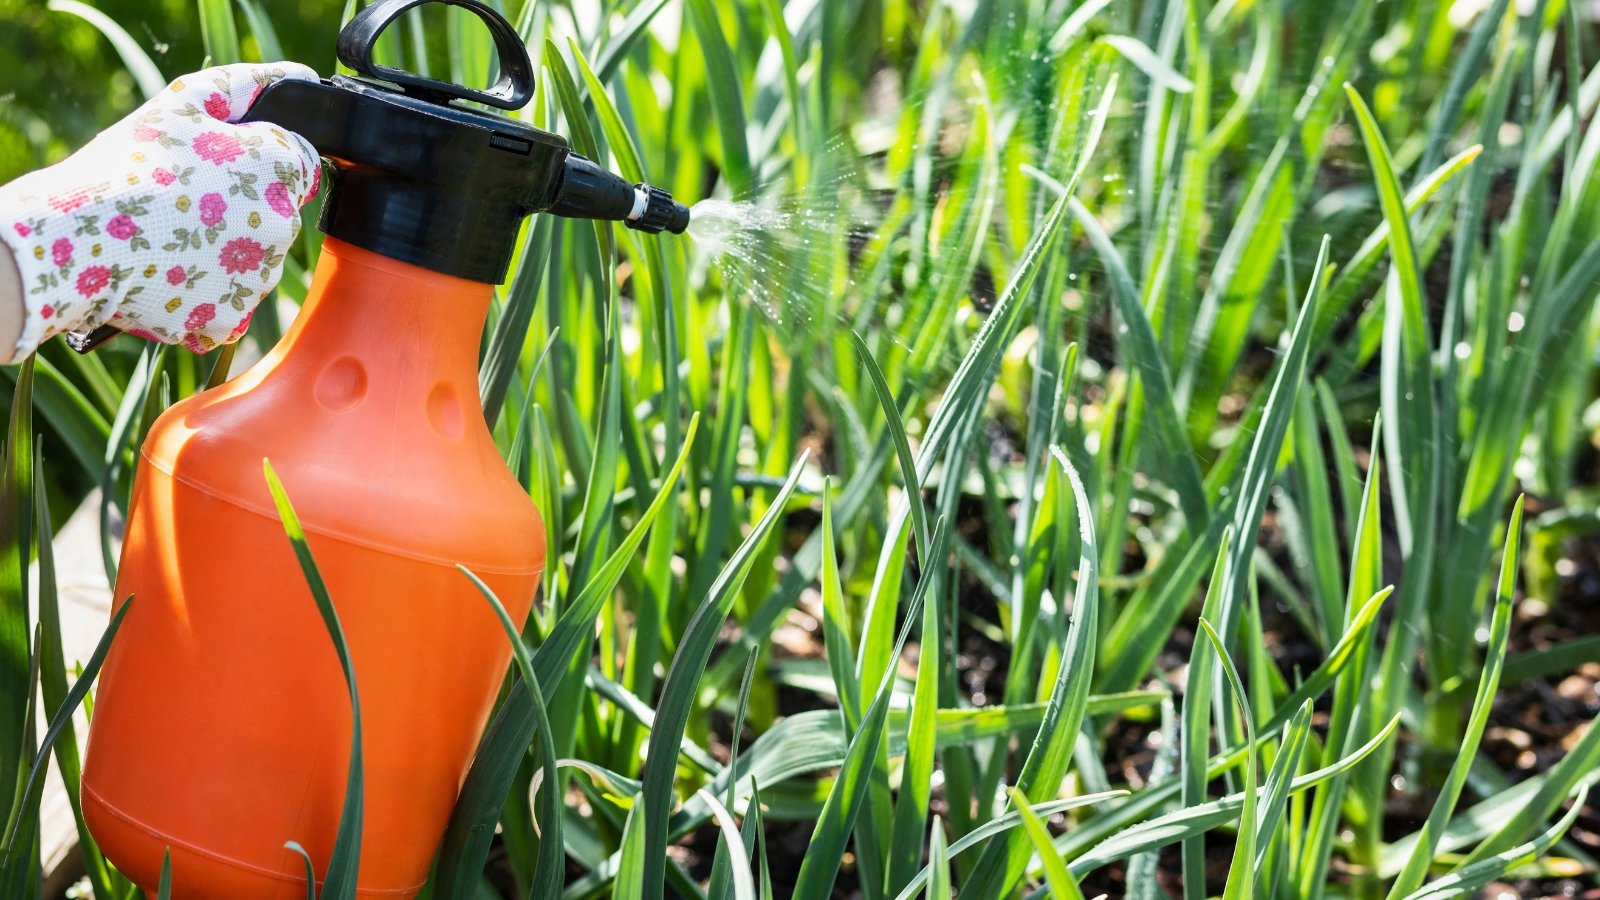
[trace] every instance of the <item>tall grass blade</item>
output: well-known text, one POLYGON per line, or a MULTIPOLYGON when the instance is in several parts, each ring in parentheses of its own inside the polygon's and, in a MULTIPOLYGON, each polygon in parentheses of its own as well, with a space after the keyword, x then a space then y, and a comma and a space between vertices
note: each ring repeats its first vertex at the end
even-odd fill
POLYGON ((1290 798, 1288 790, 1291 779, 1298 769, 1311 736, 1310 727, 1313 704, 1309 700, 1302 704, 1294 719, 1286 727, 1278 754, 1267 777, 1258 820, 1252 825, 1247 818, 1245 824, 1255 829, 1256 856, 1252 869, 1252 876, 1256 882, 1256 892, 1271 896, 1271 885, 1265 882, 1266 860, 1279 825, 1284 822, 1290 798))
MULTIPOLYGON (((766 512, 725 565, 687 625, 665 680, 657 709, 657 722, 650 739, 652 747, 675 746, 684 732, 693 699, 719 631, 733 603, 734 596, 749 573, 755 553, 764 544, 798 482, 808 456, 802 454, 766 512)), ((641 898, 660 898, 664 887, 668 823, 677 754, 656 753, 648 756, 644 768, 644 792, 636 815, 642 815, 644 871, 641 898)))
POLYGON ((728 810, 710 793, 702 789, 696 794, 710 808, 721 833, 724 844, 729 849, 732 862, 732 895, 735 900, 756 900, 755 880, 749 864, 749 854, 737 824, 728 810))
POLYGON ((1465 895, 1542 857, 1573 825, 1585 807, 1589 792, 1588 786, 1579 789, 1568 810, 1555 824, 1532 840, 1463 866, 1446 876, 1407 896, 1405 900, 1436 900, 1465 895))
POLYGON ((514 684, 482 739, 442 841, 434 882, 448 890, 466 892, 472 890, 484 866, 499 816, 526 751, 539 729, 539 707, 551 699, 584 638, 593 632, 594 620, 606 598, 611 595, 663 508, 675 494, 696 433, 699 416, 695 416, 689 423, 684 444, 672 469, 665 475, 654 499, 616 549, 561 615, 533 657, 533 668, 543 697, 533 700, 527 680, 514 684))
POLYGON ((1233 521, 1234 544, 1228 560, 1224 589, 1218 604, 1217 630, 1227 647, 1233 641, 1249 595, 1250 562, 1254 552, 1255 540, 1276 475, 1278 460, 1293 412, 1296 397, 1303 381, 1317 305, 1325 286, 1331 239, 1323 237, 1310 283, 1281 362, 1274 377, 1259 428, 1254 437, 1241 479, 1238 504, 1233 521))
MULTIPOLYGON (((172 878, 170 848, 164 852, 157 894, 159 900, 170 900, 172 889, 172 878)), ((312 881, 308 869, 308 885, 312 881)), ((308 896, 308 900, 315 900, 315 896, 308 896)))
MULTIPOLYGON (((1371 112, 1353 87, 1345 86, 1373 171, 1385 220, 1389 226, 1393 267, 1386 283, 1383 340, 1382 407, 1390 427, 1384 432, 1387 467, 1393 491, 1396 526, 1408 567, 1397 605, 1398 636, 1385 647, 1379 711, 1396 709, 1420 625, 1422 610, 1431 576, 1433 534, 1438 504, 1441 442, 1436 421, 1428 324, 1418 261, 1391 156, 1371 112)), ((1429 633, 1445 631, 1445 623, 1436 623, 1429 633)))
MULTIPOLYGON (((1023 795, 1042 801, 1055 797, 1069 764, 1072 748, 1082 724, 1093 672, 1099 596, 1098 551, 1094 531, 1094 510, 1078 472, 1058 446, 1050 450, 1071 484, 1073 503, 1077 517, 1080 548, 1071 618, 1045 718, 1027 754, 1015 786, 1023 795)), ((1030 849, 1025 835, 1009 834, 990 844, 962 888, 964 897, 993 897, 1008 894, 1020 876, 1030 849)))
POLYGON ((893 392, 867 344, 854 329, 848 331, 848 335, 862 365, 868 374, 884 414, 888 429, 903 476, 907 480, 904 485, 906 501, 913 524, 917 545, 923 556, 923 564, 932 566, 933 560, 927 556, 930 550, 930 534, 926 508, 922 500, 922 486, 917 474, 917 467, 893 392))
POLYGON ((206 53, 211 65, 222 65, 242 61, 242 55, 231 0, 197 0, 202 37, 206 53))
POLYGON ((1223 641, 1209 621, 1202 617, 1198 623, 1219 661, 1244 725, 1248 751, 1245 757, 1244 789, 1238 842, 1235 847, 1223 896, 1224 900, 1248 900, 1253 896, 1257 859, 1257 774, 1256 733, 1245 687, 1223 641))
POLYGON ((145 51, 122 26, 109 16, 94 7, 76 0, 49 0, 47 8, 53 11, 71 14, 83 19, 100 31, 110 43, 146 98, 153 97, 165 89, 167 81, 145 51))
POLYGON ((536 824, 540 832, 539 854, 529 894, 530 898, 553 897, 559 893, 565 876, 562 834, 562 799, 559 795, 559 784, 554 741, 539 682, 519 628, 491 588, 465 566, 456 566, 470 579, 491 606, 512 646, 514 663, 525 684, 531 686, 528 695, 532 701, 535 718, 538 724, 537 754, 543 777, 544 790, 538 792, 538 806, 536 824))
POLYGON ((637 803, 630 808, 624 824, 620 854, 621 861, 615 877, 613 897, 644 897, 646 870, 649 861, 646 855, 645 810, 643 805, 637 803))
POLYGON ((1026 797, 1014 787, 1011 791, 1012 808, 1021 816, 1023 829, 1032 844, 1042 863, 1046 882, 1052 900, 1082 900, 1083 894, 1052 842, 1052 837, 1044 822, 1029 807, 1026 797))
POLYGON ((1418 888, 1426 874, 1443 831, 1449 820, 1470 773, 1477 749, 1487 726, 1493 700, 1497 692, 1511 625, 1511 614, 1518 568, 1523 499, 1519 497, 1513 509, 1507 530, 1485 660, 1470 718, 1455 761, 1421 831, 1421 837, 1391 888, 1389 898, 1402 898, 1418 888))
MULTIPOLYGON (((1212 708, 1211 698, 1214 687, 1216 657, 1198 642, 1191 650, 1179 737, 1183 747, 1180 758, 1180 800, 1185 808, 1194 808, 1203 803, 1206 796, 1212 708)), ((1231 529, 1223 534, 1202 607, 1201 620, 1214 616, 1220 611, 1233 535, 1231 529)), ((1204 873, 1203 842, 1192 836, 1183 843, 1182 854, 1185 898, 1203 891, 1204 873)))
POLYGON ((34 696, 29 685, 30 653, 29 590, 28 569, 33 555, 34 437, 32 413, 35 358, 30 356, 18 369, 6 437, 0 459, 0 784, 17 784, 24 770, 25 720, 34 696))
POLYGON ((930 831, 928 855, 930 875, 927 892, 927 897, 947 900, 951 897, 952 882, 948 848, 941 819, 935 814, 930 831))
POLYGON ((363 820, 364 777, 359 694, 349 649, 335 608, 308 544, 305 533, 282 484, 268 460, 263 459, 263 471, 281 522, 326 627, 343 672, 351 704, 351 742, 349 767, 339 825, 323 883, 321 896, 330 900, 354 900, 358 887, 358 871, 363 820))
MULTIPOLYGON (((53 711, 44 736, 34 754, 24 780, 19 776, 17 783, 20 789, 0 852, 4 853, 4 870, 7 875, 6 883, 16 887, 20 885, 15 876, 26 877, 22 855, 36 854, 40 822, 37 816, 39 797, 43 789, 45 769, 57 739, 70 726, 72 717, 89 692, 114 639, 135 599, 130 595, 113 612, 108 626, 79 676, 59 707, 53 711), (18 815, 23 810, 33 810, 32 815, 18 815)), ((37 866, 37 858, 27 863, 37 866)))
POLYGON ((275 27, 260 0, 234 0, 249 26, 250 32, 256 43, 260 62, 274 62, 286 59, 275 27))
POLYGON ((1138 372, 1153 422, 1160 470, 1169 473, 1190 529, 1198 529, 1209 520, 1208 505, 1199 467, 1189 443, 1174 398, 1168 371, 1153 330, 1127 266, 1108 235, 1087 207, 1074 198, 1070 203, 1074 218, 1106 267, 1126 355, 1138 372))
MULTIPOLYGON (((1007 812, 979 826, 948 846, 947 857, 953 858, 976 846, 982 845, 987 840, 1006 833, 1022 824, 1022 817, 1019 811, 1014 807, 1007 812)), ((1085 795, 1067 799, 1033 804, 1028 808, 1037 817, 1048 817, 1057 813, 1093 805, 1112 799, 1129 795, 1127 791, 1112 791, 1085 795)), ((910 900, 921 892, 933 873, 930 868, 925 867, 911 881, 894 900, 910 900)))
POLYGON ((742 198, 750 195, 755 187, 754 174, 746 137, 746 121, 739 74, 736 69, 733 53, 724 34, 716 9, 709 0, 684 0, 688 17, 705 55, 706 83, 710 96, 721 145, 723 174, 733 196, 742 198))
MULTIPOLYGON (((70 692, 64 651, 53 537, 54 533, 43 478, 35 478, 34 503, 38 540, 37 562, 40 582, 37 589, 40 633, 40 683, 44 710, 57 710, 66 705, 70 692)), ((84 823, 79 795, 81 764, 78 740, 70 718, 54 744, 54 756, 78 835, 78 849, 90 886, 98 896, 116 896, 108 866, 84 823)), ((42 456, 36 453, 36 469, 42 469, 42 456)))
MULTIPOLYGON (((1158 849, 1172 843, 1202 834, 1222 824, 1237 820, 1244 805, 1244 794, 1235 793, 1223 798, 1195 805, 1185 805, 1175 811, 1154 817, 1120 831, 1077 858, 1068 867, 1079 878, 1102 866, 1139 853, 1158 849)), ((1289 791, 1294 794, 1324 782, 1338 774, 1348 772, 1380 747, 1395 733, 1400 721, 1398 714, 1370 740, 1345 757, 1332 764, 1296 777, 1290 782, 1289 791)))
MULTIPOLYGON (((871 704, 863 715, 860 727, 850 741, 843 764, 819 816, 796 882, 794 896, 803 900, 819 900, 831 896, 849 835, 854 830, 871 786, 871 771, 885 737, 887 716, 895 678, 893 666, 885 667, 871 704)), ((915 621, 936 578, 937 565, 929 563, 925 566, 889 659, 898 659, 915 621)), ((934 527, 934 544, 929 558, 937 558, 942 551, 945 538, 942 518, 934 527)))
POLYGON ((1468 865, 1506 851, 1519 839, 1530 834, 1553 814, 1573 791, 1585 787, 1585 779, 1592 780, 1596 772, 1600 772, 1600 728, 1592 720, 1582 738, 1568 750, 1565 756, 1540 779, 1535 794, 1501 821, 1497 829, 1467 856, 1463 863, 1468 865))

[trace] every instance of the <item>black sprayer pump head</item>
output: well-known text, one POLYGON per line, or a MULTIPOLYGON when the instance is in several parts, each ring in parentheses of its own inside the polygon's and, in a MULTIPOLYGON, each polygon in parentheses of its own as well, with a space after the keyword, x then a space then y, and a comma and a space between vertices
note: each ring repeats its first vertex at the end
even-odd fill
MULTIPOLYGON (((570 150, 565 139, 511 118, 455 102, 468 101, 507 111, 523 108, 533 95, 533 69, 526 50, 511 23, 481 0, 378 0, 360 11, 339 33, 336 50, 341 61, 363 77, 338 76, 318 82, 282 80, 263 89, 242 121, 272 123, 303 136, 333 168, 319 226, 324 233, 381 255, 471 281, 503 283, 522 218, 542 211, 568 217, 621 221, 638 231, 683 233, 689 222, 689 210, 657 187, 630 183, 570 150), (501 72, 497 83, 484 92, 375 64, 371 53, 382 31, 404 12, 431 1, 461 7, 475 14, 490 29, 501 72)), ((107 324, 86 334, 68 334, 69 346, 88 353, 119 332, 107 324)))
POLYGON ((521 109, 533 95, 533 67, 515 30, 499 13, 479 0, 380 0, 360 11, 338 35, 339 59, 363 77, 337 76, 324 82, 280 81, 263 90, 244 120, 270 122, 304 136, 334 168, 320 226, 326 234, 386 256, 465 279, 493 283, 504 281, 521 218, 540 211, 571 217, 621 221, 643 231, 681 233, 688 225, 688 210, 659 189, 630 183, 570 151, 565 139, 516 120, 455 102, 471 101, 504 110, 521 109), (500 80, 485 92, 375 64, 371 52, 381 32, 403 12, 427 2, 438 2, 471 10, 491 31, 499 59, 500 80))

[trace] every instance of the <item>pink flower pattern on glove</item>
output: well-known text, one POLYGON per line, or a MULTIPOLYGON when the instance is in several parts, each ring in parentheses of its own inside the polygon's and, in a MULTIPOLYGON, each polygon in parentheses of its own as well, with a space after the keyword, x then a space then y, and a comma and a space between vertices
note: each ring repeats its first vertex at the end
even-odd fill
POLYGON ((208 132, 195 139, 193 149, 198 156, 219 166, 233 161, 244 153, 244 148, 238 140, 232 136, 221 132, 208 132))
POLYGON ((197 306, 191 311, 185 322, 186 329, 191 332, 199 330, 216 316, 216 305, 209 303, 205 303, 197 306))
POLYGON ((245 236, 231 240, 221 251, 218 261, 227 273, 236 274, 252 271, 260 266, 265 256, 265 252, 261 245, 245 236))
POLYGON ((199 218, 201 223, 209 228, 215 226, 221 222, 227 209, 227 204, 220 193, 212 192, 201 197, 199 205, 199 218))
POLYGON ((216 67, 185 76, 63 162, 0 187, 0 239, 12 252, 23 280, 26 317, 17 349, 24 355, 55 334, 113 323, 124 332, 205 352, 242 335, 256 304, 279 283, 284 257, 301 228, 300 209, 320 187, 320 158, 302 138, 268 123, 237 124, 262 90, 278 79, 316 80, 314 71, 294 63, 216 67))
POLYGON ((88 266, 80 272, 76 284, 77 292, 85 297, 92 297, 104 288, 111 281, 111 273, 105 266, 88 266))
POLYGON ((220 121, 228 120, 230 113, 230 106, 228 98, 219 93, 214 92, 205 100, 204 107, 206 114, 220 121))
POLYGON ((121 240, 128 240, 139 231, 132 217, 126 214, 119 214, 109 221, 106 226, 106 231, 111 237, 121 240))
POLYGON ((286 186, 280 182, 275 182, 268 186, 264 193, 265 199, 269 206, 280 215, 287 218, 298 214, 298 209, 290 199, 286 186))

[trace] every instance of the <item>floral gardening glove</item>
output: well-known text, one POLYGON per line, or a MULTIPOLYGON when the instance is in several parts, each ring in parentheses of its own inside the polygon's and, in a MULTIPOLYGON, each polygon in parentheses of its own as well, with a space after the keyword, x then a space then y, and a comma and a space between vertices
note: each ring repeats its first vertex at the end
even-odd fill
POLYGON ((301 64, 228 65, 184 76, 66 160, 0 187, 0 239, 13 251, 23 284, 25 317, 16 357, 20 359, 52 335, 110 324, 131 334, 204 352, 240 337, 256 304, 279 283, 284 256, 300 230, 299 208, 316 194, 320 184, 320 156, 303 138, 268 123, 236 124, 266 85, 281 79, 316 80, 316 73, 301 64))

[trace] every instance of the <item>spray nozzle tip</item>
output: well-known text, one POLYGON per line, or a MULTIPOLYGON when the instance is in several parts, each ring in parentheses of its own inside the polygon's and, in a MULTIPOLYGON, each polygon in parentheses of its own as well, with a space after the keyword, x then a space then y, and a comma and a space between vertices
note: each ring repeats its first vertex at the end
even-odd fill
POLYGON ((690 214, 689 208, 675 201, 669 193, 662 189, 642 183, 635 186, 635 204, 633 212, 625 221, 628 227, 648 233, 658 233, 665 231, 681 235, 689 226, 690 214))

